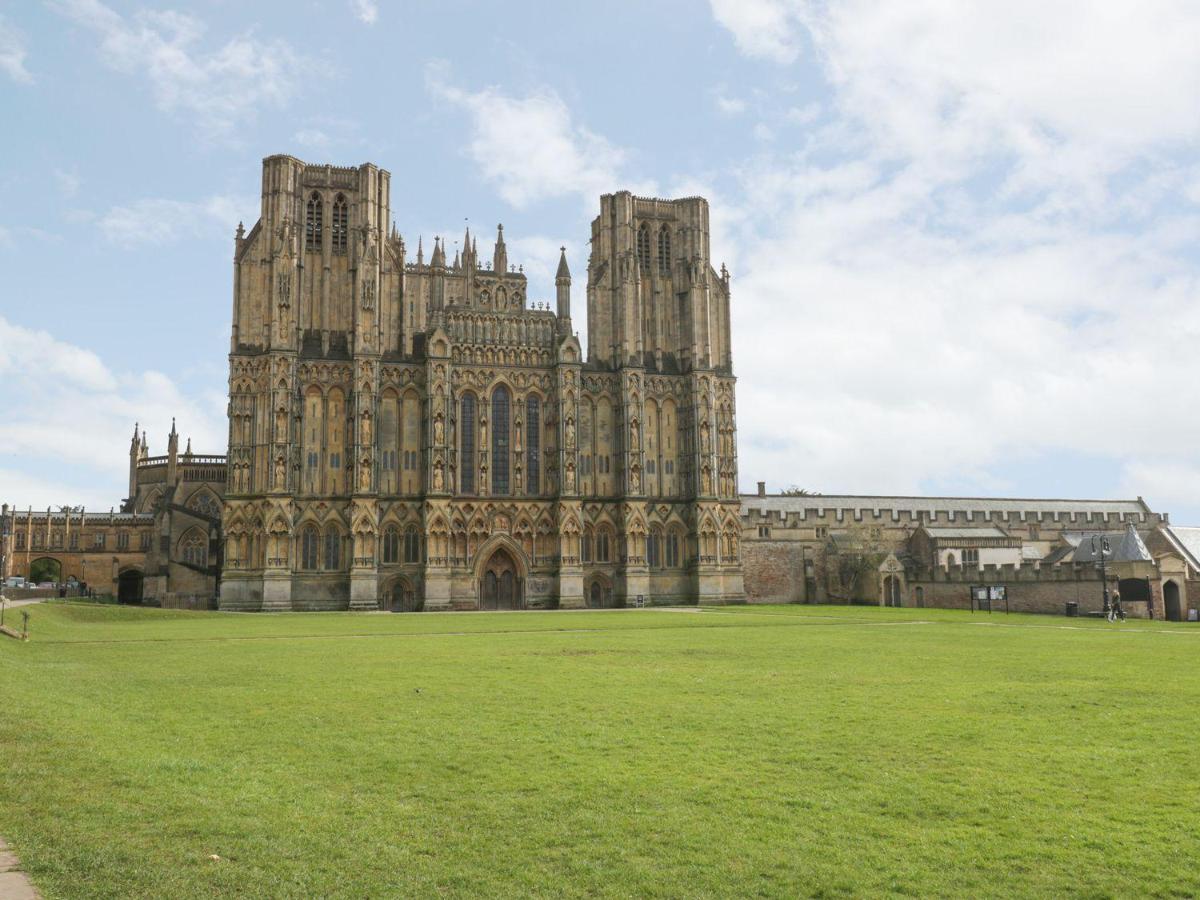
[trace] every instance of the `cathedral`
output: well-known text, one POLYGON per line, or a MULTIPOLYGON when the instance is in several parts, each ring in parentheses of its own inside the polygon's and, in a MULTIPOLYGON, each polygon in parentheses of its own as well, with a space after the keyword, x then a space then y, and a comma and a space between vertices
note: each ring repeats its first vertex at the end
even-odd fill
POLYGON ((723 603, 743 600, 728 274, 710 263, 708 205, 704 198, 646 199, 625 192, 603 195, 592 228, 587 290, 588 356, 572 328, 571 276, 564 251, 558 265, 555 304, 529 302, 525 274, 509 261, 501 226, 489 259, 482 259, 469 229, 452 261, 442 239, 413 256, 391 221, 389 173, 371 164, 342 169, 274 155, 263 160, 260 220, 236 235, 229 373, 229 434, 220 546, 219 607, 232 610, 573 608, 686 602, 723 603))

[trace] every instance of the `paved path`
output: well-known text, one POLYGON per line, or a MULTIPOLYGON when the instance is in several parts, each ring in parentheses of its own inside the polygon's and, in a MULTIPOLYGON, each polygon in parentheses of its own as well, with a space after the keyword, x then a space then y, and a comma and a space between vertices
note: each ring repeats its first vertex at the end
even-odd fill
POLYGON ((40 896, 33 886, 28 877, 20 868, 20 862, 14 853, 8 849, 4 840, 0 837, 0 900, 39 900, 40 896))

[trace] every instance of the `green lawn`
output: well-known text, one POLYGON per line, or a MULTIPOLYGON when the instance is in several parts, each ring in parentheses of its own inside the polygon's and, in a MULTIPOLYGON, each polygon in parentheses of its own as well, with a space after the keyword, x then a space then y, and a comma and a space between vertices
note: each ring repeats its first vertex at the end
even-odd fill
POLYGON ((30 643, 0 638, 0 828, 46 896, 557 896, 1130 895, 1200 895, 1200 627, 872 608, 811 607, 423 615, 189 613, 56 603, 32 607, 30 643))

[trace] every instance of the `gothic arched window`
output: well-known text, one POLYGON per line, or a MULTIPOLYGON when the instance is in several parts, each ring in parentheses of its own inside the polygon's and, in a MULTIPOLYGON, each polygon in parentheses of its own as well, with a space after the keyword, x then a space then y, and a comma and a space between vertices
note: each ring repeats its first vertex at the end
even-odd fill
POLYGON ((535 396, 528 396, 526 403, 526 474, 527 494, 536 495, 540 493, 540 400, 535 396))
POLYGON ((506 386, 498 385, 492 395, 491 425, 492 433, 492 495, 505 495, 509 493, 510 447, 510 395, 506 386))
POLYGON ((647 542, 647 563, 650 568, 659 568, 662 564, 662 532, 656 527, 652 529, 647 542))
POLYGON ((385 531, 383 537, 383 563, 388 564, 397 563, 399 559, 399 530, 394 526, 389 526, 385 531))
POLYGON ((184 562, 196 566, 203 567, 207 565, 208 545, 207 535, 198 529, 194 528, 186 532, 180 543, 180 554, 184 562))
POLYGON ((330 525, 325 532, 324 565, 325 570, 336 570, 340 568, 341 562, 341 535, 337 527, 330 525))
POLYGON ((321 198, 317 192, 313 192, 307 204, 305 244, 307 250, 320 250, 323 236, 323 206, 321 198))
POLYGON ((459 468, 460 472, 460 494, 474 494, 476 490, 476 399, 473 394, 465 394, 460 401, 461 456, 459 468))
POLYGON ((670 235, 667 226, 663 225, 659 231, 658 240, 658 268, 660 273, 665 275, 670 273, 671 257, 671 244, 670 235))
POLYGON ((319 534, 316 525, 309 525, 301 532, 301 568, 305 570, 314 570, 318 568, 319 534))
POLYGON ((666 539, 665 554, 665 564, 667 568, 678 568, 680 565, 680 542, 678 533, 674 532, 669 533, 666 539))
POLYGON ((404 540, 404 559, 405 563, 417 563, 420 559, 420 546, 419 537, 415 526, 410 525, 405 529, 404 540))
POLYGON ((334 253, 345 253, 348 246, 348 208, 346 199, 343 194, 338 194, 334 201, 332 213, 332 248, 334 253))
POLYGON ((650 239, 649 228, 644 222, 638 229, 636 241, 636 251, 639 268, 641 274, 646 275, 650 273, 651 262, 650 255, 650 239))

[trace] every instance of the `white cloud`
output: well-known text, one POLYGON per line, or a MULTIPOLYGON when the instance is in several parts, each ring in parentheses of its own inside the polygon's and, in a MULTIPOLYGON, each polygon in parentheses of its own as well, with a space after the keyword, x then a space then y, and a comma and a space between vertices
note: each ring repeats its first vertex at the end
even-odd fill
POLYGON ((375 0, 352 0, 351 5, 355 15, 360 21, 367 25, 374 25, 378 17, 378 6, 375 0))
POLYGON ((719 112, 726 115, 738 115, 742 113, 746 110, 746 104, 744 100, 740 98, 727 95, 723 90, 717 90, 714 94, 714 102, 719 112))
POLYGON ((3 16, 0 16, 0 68, 10 79, 19 84, 32 84, 35 80, 25 65, 27 54, 24 36, 14 27, 6 22, 3 16))
POLYGON ((167 375, 152 371, 114 371, 94 351, 59 340, 48 332, 22 327, 0 317, 0 376, 6 388, 4 456, 16 464, 0 472, 5 502, 44 508, 47 504, 84 503, 101 509, 118 504, 127 491, 128 449, 134 421, 140 421, 149 431, 154 450, 161 453, 172 416, 177 417, 181 435, 192 437, 196 451, 224 453, 226 431, 222 398, 207 398, 199 403, 185 395, 167 375))
POLYGON ((519 209, 546 198, 579 195, 591 206, 600 194, 634 186, 624 182, 619 174, 627 153, 573 120, 567 106, 556 93, 546 87, 525 97, 512 97, 493 86, 472 93, 450 83, 443 65, 432 65, 426 69, 427 85, 434 96, 466 111, 472 116, 472 134, 468 147, 469 155, 506 201, 519 209))
MULTIPOLYGON (((1200 210, 1196 210, 1196 152, 1200 137, 1200 11, 1180 2, 1143 5, 1020 2, 999 7, 917 0, 902 5, 866 0, 831 3, 773 3, 790 31, 783 46, 811 41, 833 94, 805 146, 786 155, 755 155, 739 172, 743 194, 733 232, 741 257, 733 282, 742 479, 825 490, 918 492, 940 484, 993 493, 1021 490, 1017 468, 1025 460, 1047 467, 1096 464, 1097 493, 1143 494, 1166 510, 1179 503, 1200 510, 1191 450, 1200 440, 1200 421, 1181 413, 1179 389, 1200 376, 1192 348, 1200 336, 1200 210)), ((737 43, 750 55, 766 54, 742 38, 737 43)))
POLYGON ((730 31, 738 48, 750 56, 771 60, 780 63, 791 63, 800 55, 801 34, 798 18, 800 4, 786 0, 710 0, 711 9, 718 22, 730 31))
POLYGON ((198 202, 180 201, 162 198, 145 198, 126 206, 115 206, 101 216, 98 221, 99 229, 110 242, 127 247, 170 243, 186 236, 232 232, 236 222, 251 220, 257 204, 251 199, 220 195, 198 202))
POLYGON ((82 179, 78 173, 77 169, 73 167, 69 170, 58 168, 54 169, 54 176, 60 191, 64 197, 69 198, 74 197, 77 193, 82 183, 82 179))
POLYGON ((302 69, 308 64, 283 40, 262 40, 250 32, 232 38, 213 50, 202 46, 206 25, 191 15, 169 11, 142 11, 127 19, 96 0, 53 0, 52 6, 99 38, 101 57, 115 71, 147 78, 160 110, 194 116, 202 128, 213 136, 225 135, 238 124, 253 118, 262 106, 285 106, 297 92, 302 69))
POLYGON ((329 135, 320 129, 316 128, 305 128, 296 132, 293 137, 294 141, 302 146, 317 149, 324 150, 328 148, 331 142, 329 135))

